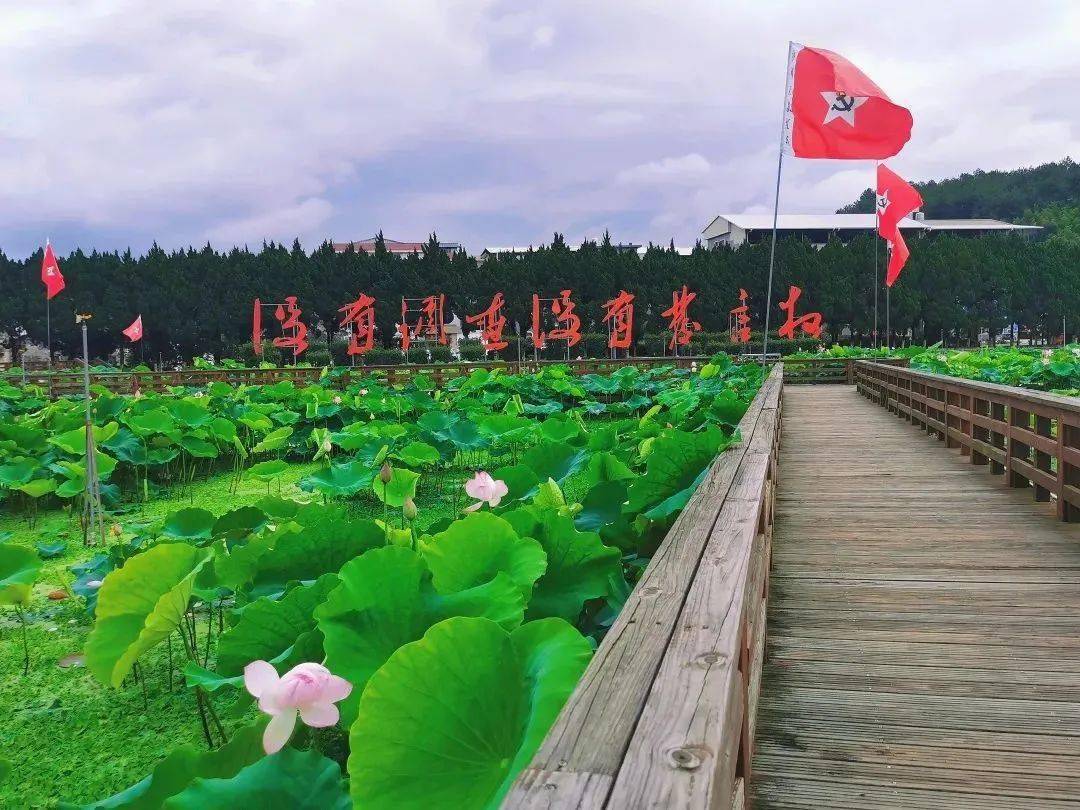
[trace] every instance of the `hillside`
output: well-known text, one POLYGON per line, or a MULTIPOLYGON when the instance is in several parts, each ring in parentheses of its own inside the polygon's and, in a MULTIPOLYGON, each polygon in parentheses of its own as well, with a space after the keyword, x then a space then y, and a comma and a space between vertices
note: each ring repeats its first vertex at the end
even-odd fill
MULTIPOLYGON (((1047 224, 1044 209, 1080 206, 1080 165, 1067 156, 1062 161, 1008 171, 978 171, 939 181, 914 182, 924 198, 926 216, 934 218, 961 218, 982 217, 1047 224)), ((874 209, 874 192, 867 188, 855 203, 839 209, 838 213, 872 213, 874 209)))

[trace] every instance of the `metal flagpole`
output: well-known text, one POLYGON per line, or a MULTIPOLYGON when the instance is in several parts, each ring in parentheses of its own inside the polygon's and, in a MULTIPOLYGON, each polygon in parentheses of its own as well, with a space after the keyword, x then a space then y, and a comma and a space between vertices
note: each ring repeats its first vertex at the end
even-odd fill
POLYGON ((875 223, 874 235, 875 239, 874 264, 874 348, 880 348, 880 340, 878 318, 878 307, 880 280, 879 257, 879 244, 880 210, 877 189, 877 172, 881 161, 875 161, 875 176, 873 188, 875 223))
MULTIPOLYGON (((50 375, 52 371, 51 333, 51 301, 48 288, 46 290, 46 310, 47 332, 47 369, 50 375)), ((49 238, 46 239, 46 252, 50 244, 49 238)))
MULTIPOLYGON (((891 288, 887 284, 886 289, 886 348, 891 351, 891 325, 890 321, 891 307, 891 288)), ((892 247, 890 246, 887 251, 887 255, 889 258, 890 263, 891 261, 892 247)))
POLYGON ((105 545, 105 536, 100 489, 96 460, 96 450, 93 431, 89 376, 88 342, 86 321, 92 317, 88 314, 76 315, 76 323, 81 325, 83 350, 86 448, 86 481, 84 493, 84 542, 85 544, 91 531, 96 530, 100 538, 101 545, 105 545))
MULTIPOLYGON (((880 344, 878 322, 878 304, 880 280, 879 261, 879 245, 880 237, 875 228, 874 239, 875 244, 874 257, 874 348, 879 348, 880 344)), ((876 192, 875 195, 875 216, 878 216, 877 211, 876 192)))
POLYGON ((774 212, 769 259, 769 265, 764 325, 762 359, 762 367, 766 365, 770 320, 777 234, 779 200, 785 137, 787 129, 793 71, 793 43, 789 41, 789 50, 785 84, 784 105, 781 120, 776 181, 774 200, 774 212))

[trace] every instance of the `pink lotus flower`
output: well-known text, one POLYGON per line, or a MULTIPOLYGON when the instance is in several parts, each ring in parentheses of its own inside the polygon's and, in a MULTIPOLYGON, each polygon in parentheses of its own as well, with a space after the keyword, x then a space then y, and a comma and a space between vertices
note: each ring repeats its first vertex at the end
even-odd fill
POLYGON ((352 692, 352 685, 344 679, 334 675, 319 663, 301 663, 279 678, 276 669, 267 661, 257 660, 244 667, 244 681, 247 691, 259 700, 259 709, 272 717, 263 734, 263 747, 268 755, 280 750, 291 737, 298 712, 303 723, 314 728, 333 726, 339 719, 339 709, 333 704, 346 698, 352 692))
POLYGON ((465 511, 477 511, 485 502, 491 507, 497 506, 508 492, 508 488, 504 481, 495 479, 488 473, 484 471, 478 471, 474 477, 465 483, 466 493, 471 497, 477 499, 477 503, 467 507, 465 511))

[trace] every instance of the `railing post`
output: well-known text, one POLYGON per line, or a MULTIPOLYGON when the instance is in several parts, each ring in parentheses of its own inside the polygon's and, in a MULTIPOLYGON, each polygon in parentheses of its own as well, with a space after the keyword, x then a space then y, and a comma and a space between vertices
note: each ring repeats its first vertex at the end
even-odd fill
POLYGON ((1007 459, 1007 470, 1008 486, 1015 488, 1023 488, 1028 486, 1029 482, 1025 476, 1013 470, 1012 459, 1018 459, 1025 462, 1030 462, 1031 447, 1017 440, 1012 429, 1014 427, 1030 428, 1031 414, 1027 411, 1018 409, 1014 406, 1009 406, 1009 427, 1007 459))

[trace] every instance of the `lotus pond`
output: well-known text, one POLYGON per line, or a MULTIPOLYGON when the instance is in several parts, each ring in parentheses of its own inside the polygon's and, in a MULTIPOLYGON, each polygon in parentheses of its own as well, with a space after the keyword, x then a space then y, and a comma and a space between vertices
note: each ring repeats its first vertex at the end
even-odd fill
POLYGON ((421 373, 404 387, 388 388, 374 379, 342 385, 328 372, 317 386, 211 386, 135 397, 95 392, 93 429, 106 512, 105 536, 81 523, 87 459, 81 400, 46 401, 39 391, 0 385, 0 778, 0 806, 207 807, 493 808, 534 753, 658 544, 737 425, 762 380, 759 365, 735 365, 723 354, 698 370, 624 368, 609 376, 575 376, 560 366, 520 376, 477 370, 438 389, 421 373))

